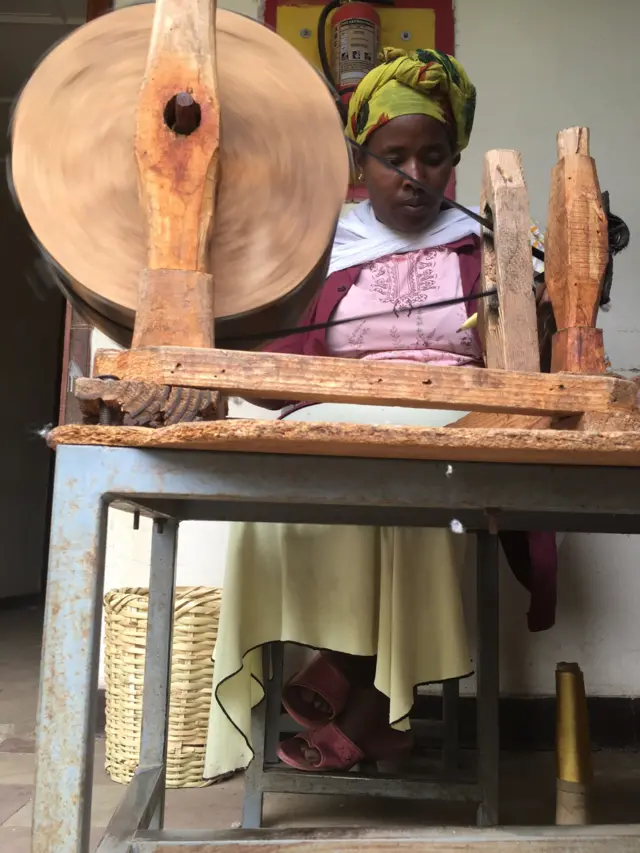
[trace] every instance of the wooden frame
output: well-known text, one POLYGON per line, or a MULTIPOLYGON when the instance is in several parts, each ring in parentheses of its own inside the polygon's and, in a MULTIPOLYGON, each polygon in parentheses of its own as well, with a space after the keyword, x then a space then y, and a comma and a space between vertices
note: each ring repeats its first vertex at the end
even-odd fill
MULTIPOLYGON (((75 384, 89 421, 110 422, 115 414, 123 424, 171 424, 224 416, 222 393, 284 399, 472 410, 462 427, 475 426, 489 453, 507 414, 509 429, 527 430, 563 426, 588 432, 605 429, 627 434, 629 447, 633 449, 638 425, 635 384, 623 378, 575 375, 604 371, 603 359, 593 358, 593 349, 603 336, 594 326, 608 253, 605 218, 587 129, 573 128, 558 134, 558 163, 552 174, 547 255, 550 297, 561 321, 554 343, 553 376, 540 374, 528 235, 529 207, 521 160, 517 152, 493 151, 485 156, 480 205, 493 222, 493 234, 482 234, 482 289, 495 291, 494 298, 481 301, 480 328, 488 370, 477 370, 303 358, 214 350, 214 284, 206 267, 203 247, 216 218, 207 199, 216 197, 219 115, 215 76, 207 60, 216 50, 210 35, 215 8, 209 0, 158 0, 147 70, 141 94, 135 145, 143 200, 149 220, 147 269, 142 272, 133 350, 121 353, 97 353, 94 375, 111 379, 75 384), (207 122, 178 135, 167 135, 162 112, 176 77, 193 81, 187 99, 205 102, 207 122), (182 19, 184 27, 169 26, 169 21, 182 19), (188 149, 188 169, 181 168, 188 149)), ((417 444, 412 437, 401 444, 424 457, 430 434, 438 445, 437 433, 425 430, 417 444)), ((364 444, 378 454, 369 441, 351 436, 341 449, 348 454, 364 444)), ((589 443, 585 436, 567 443, 567 448, 589 443)), ((594 460, 601 460, 602 447, 594 447, 594 460)), ((464 443, 460 427, 454 434, 464 443)))
MULTIPOLYGON (((189 271, 181 259, 203 257, 197 253, 197 228, 179 232, 190 247, 172 241, 173 261, 155 245, 149 257, 174 268, 146 270, 141 279, 142 308, 138 311, 132 351, 96 353, 94 374, 102 379, 77 381, 76 390, 89 423, 113 423, 113 438, 101 431, 99 441, 116 445, 190 447, 258 452, 287 452, 406 458, 557 462, 600 465, 637 465, 640 439, 636 384, 624 378, 603 375, 604 366, 587 344, 602 339, 594 325, 600 294, 599 273, 606 268, 608 246, 595 166, 588 153, 588 130, 572 128, 558 135, 558 164, 554 169, 549 213, 550 233, 546 260, 550 270, 549 293, 562 324, 554 339, 553 374, 540 373, 532 265, 530 260, 528 199, 520 155, 511 151, 491 151, 485 156, 481 200, 482 210, 493 221, 493 233, 482 234, 482 289, 496 295, 481 302, 479 321, 487 368, 457 368, 219 350, 213 347, 211 281, 199 259, 189 271), (224 394, 284 401, 333 402, 471 411, 453 430, 364 428, 352 426, 224 423, 183 423, 224 417, 224 394), (126 427, 147 423, 166 426, 149 436, 126 427)), ((152 186, 167 169, 162 186, 171 190, 165 204, 154 207, 168 211, 180 194, 179 180, 172 176, 170 151, 164 151, 151 174, 144 158, 140 160, 142 187, 152 186)), ((90 427, 52 435, 52 443, 97 441, 90 427)), ((203 182, 215 180, 206 155, 192 161, 192 169, 201 169, 203 182)), ((169 231, 151 220, 151 241, 169 231)), ((147 100, 155 85, 149 79, 143 89, 147 100)), ((215 152, 215 139, 210 133, 206 142, 215 152)), ((145 139, 145 158, 153 142, 145 139)))

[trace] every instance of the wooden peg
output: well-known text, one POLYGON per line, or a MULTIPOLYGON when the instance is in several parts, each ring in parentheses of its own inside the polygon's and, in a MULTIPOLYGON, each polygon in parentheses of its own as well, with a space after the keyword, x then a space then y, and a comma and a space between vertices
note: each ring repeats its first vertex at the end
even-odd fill
POLYGON ((219 144, 220 117, 215 74, 215 0, 156 0, 153 26, 146 70, 138 105, 135 150, 140 180, 140 193, 148 224, 147 268, 141 276, 133 347, 168 345, 212 347, 214 343, 214 296, 212 279, 207 268, 207 247, 213 223, 219 144))
POLYGON ((493 236, 486 231, 482 238, 482 290, 497 289, 497 296, 481 299, 480 326, 487 367, 507 369, 522 372, 540 372, 535 298, 533 291, 533 272, 530 239, 530 220, 528 196, 524 179, 520 153, 508 150, 492 150, 485 155, 481 190, 481 212, 492 219, 494 229, 493 236))
POLYGON ((575 127, 560 132, 557 139, 558 162, 552 171, 549 209, 545 242, 545 280, 554 311, 557 329, 552 341, 552 370, 557 372, 605 373, 605 360, 602 333, 595 325, 608 257, 608 231, 595 164, 589 153, 589 129, 575 127))
POLYGON ((557 136, 557 153, 559 161, 565 157, 577 154, 590 157, 590 132, 589 128, 583 127, 572 127, 559 132, 557 136))

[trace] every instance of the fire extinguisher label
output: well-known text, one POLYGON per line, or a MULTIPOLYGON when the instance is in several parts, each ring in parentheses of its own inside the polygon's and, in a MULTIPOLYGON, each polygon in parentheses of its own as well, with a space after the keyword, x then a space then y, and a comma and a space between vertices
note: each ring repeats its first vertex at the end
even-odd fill
POLYGON ((376 65, 378 50, 378 28, 371 22, 363 19, 355 18, 338 23, 333 29, 333 55, 334 73, 340 88, 356 84, 376 65))

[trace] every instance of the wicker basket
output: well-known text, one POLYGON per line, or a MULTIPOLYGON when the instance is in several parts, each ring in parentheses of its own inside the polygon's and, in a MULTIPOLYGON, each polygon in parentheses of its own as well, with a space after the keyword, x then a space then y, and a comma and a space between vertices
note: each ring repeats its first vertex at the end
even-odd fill
MULTIPOLYGON (((202 778, 212 692, 212 654, 217 634, 222 590, 203 587, 176 588, 172 657, 172 668, 166 782, 168 788, 204 787, 209 783, 202 778)), ((148 588, 125 588, 110 591, 105 597, 106 767, 111 780, 127 784, 137 768, 139 757, 148 601, 148 588)))

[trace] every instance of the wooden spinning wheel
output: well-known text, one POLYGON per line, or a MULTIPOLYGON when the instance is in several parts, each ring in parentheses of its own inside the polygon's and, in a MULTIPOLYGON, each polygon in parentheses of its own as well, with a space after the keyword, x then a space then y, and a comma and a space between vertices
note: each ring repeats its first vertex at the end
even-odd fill
MULTIPOLYGON (((528 232, 528 199, 519 154, 495 150, 486 154, 481 206, 491 211, 495 233, 483 239, 483 287, 497 294, 480 312, 487 370, 362 363, 215 350, 215 336, 247 336, 293 325, 324 277, 328 252, 348 178, 348 156, 333 99, 315 71, 284 41, 252 20, 216 10, 211 0, 157 0, 154 6, 130 7, 92 22, 50 53, 27 85, 19 102, 13 129, 13 169, 17 196, 36 235, 95 315, 130 329, 135 324, 130 352, 96 354, 95 372, 106 381, 79 380, 75 387, 90 423, 161 427, 181 422, 224 417, 221 393, 310 401, 326 400, 471 410, 472 414, 457 423, 457 439, 445 438, 441 447, 463 444, 484 458, 484 444, 497 447, 504 427, 538 434, 521 442, 539 447, 557 443, 559 432, 539 427, 604 428, 637 438, 636 385, 619 377, 606 377, 601 333, 594 327, 607 257, 606 222, 586 128, 559 134, 558 163, 553 173, 547 237, 548 288, 560 327, 553 341, 553 377, 540 374, 528 232), (483 430, 465 437, 465 426, 483 430)), ((396 435, 376 434, 376 441, 342 438, 330 452, 389 454, 396 435)), ((221 448, 234 430, 233 447, 246 447, 236 423, 217 426, 212 442, 221 448)), ((439 436, 427 429, 409 454, 439 454, 439 436)), ((275 447, 281 445, 291 425, 273 425, 275 447)), ((92 441, 119 442, 115 433, 101 432, 92 441)), ((394 453, 409 453, 403 438, 394 453)))
MULTIPOLYGON (((606 373, 601 334, 595 326, 607 256, 607 223, 585 129, 561 132, 549 208, 546 255, 548 288, 558 321, 550 375, 540 371, 530 246, 528 196, 518 153, 492 150, 485 157, 481 201, 494 229, 482 237, 484 303, 480 313, 487 369, 320 358, 215 349, 216 337, 290 326, 319 285, 348 178, 348 159, 336 110, 319 76, 280 38, 246 18, 215 11, 215 0, 158 0, 154 6, 129 7, 86 26, 50 54, 27 85, 19 103, 12 135, 16 194, 38 239, 63 270, 72 288, 100 319, 134 329, 131 351, 97 353, 94 368, 101 378, 78 380, 75 390, 93 424, 56 428, 48 438, 50 446, 81 445, 210 451, 202 481, 202 457, 183 465, 173 453, 160 464, 145 452, 88 456, 101 470, 82 485, 85 457, 61 454, 52 531, 54 582, 49 593, 33 836, 35 853, 88 850, 91 710, 97 668, 90 638, 97 636, 106 506, 115 497, 166 497, 159 510, 196 498, 264 507, 279 500, 253 459, 228 480, 214 452, 300 455, 284 476, 287 514, 295 501, 314 510, 398 510, 423 524, 431 511, 454 507, 484 514, 491 535, 527 510, 539 525, 571 505, 589 523, 590 507, 572 485, 592 481, 564 476, 566 466, 640 466, 640 432, 635 383, 606 373), (449 429, 224 419, 221 393, 269 398, 437 408, 471 412, 449 429), (355 463, 352 482, 340 471, 324 480, 317 455, 405 459, 400 465, 355 463), (452 465, 409 467, 415 459, 483 463, 453 474, 452 465), (508 465, 515 462, 518 488, 499 486, 508 465), (138 467, 139 491, 118 465, 138 467), (522 464, 554 466, 537 475, 522 464), (68 530, 83 533, 74 547, 68 530), (69 739, 68 719, 78 723, 69 739)), ((273 851, 297 850, 471 848, 475 842, 439 831, 437 839, 299 836, 217 834, 210 844, 165 833, 137 834, 162 821, 163 740, 157 764, 142 765, 107 831, 105 848, 230 850, 235 844, 273 851)), ((608 834, 555 836, 518 830, 503 837, 492 832, 476 838, 481 850, 599 849, 608 834)), ((499 760, 497 689, 481 718, 481 794, 486 822, 497 823, 497 774, 485 772, 499 760)), ((169 612, 174 537, 157 546, 157 611, 169 612)), ((167 681, 149 681, 154 710, 166 709, 167 681)), ((614 843, 615 851, 637 849, 637 828, 614 843)), ((595 517, 628 513, 624 494, 595 517)), ((492 628, 483 654, 498 658, 497 635, 492 628)), ((493 566, 484 597, 496 600, 497 578, 493 566)))
POLYGON ((154 320, 168 328, 169 336, 152 337, 138 325, 137 341, 213 345, 214 315, 218 334, 243 334, 294 322, 324 277, 324 262, 348 183, 348 157, 336 108, 320 76, 288 43, 253 20, 227 11, 217 11, 211 0, 165 2, 154 4, 131 6, 101 17, 76 31, 45 58, 23 90, 14 118, 12 165, 16 195, 38 240, 64 273, 72 293, 87 307, 96 325, 113 334, 113 329, 132 330, 143 269, 202 273, 208 278, 145 275, 141 281, 153 304, 155 288, 160 287, 166 321, 154 320))

